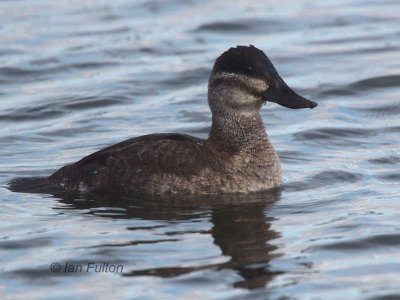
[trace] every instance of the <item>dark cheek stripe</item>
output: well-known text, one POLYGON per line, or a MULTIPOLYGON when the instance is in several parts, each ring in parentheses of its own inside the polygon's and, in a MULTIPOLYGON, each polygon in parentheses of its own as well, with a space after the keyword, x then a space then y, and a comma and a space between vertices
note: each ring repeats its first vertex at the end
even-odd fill
POLYGON ((222 85, 229 88, 238 88, 243 91, 244 91, 250 95, 257 97, 262 97, 263 93, 264 92, 260 92, 257 90, 252 88, 245 84, 242 80, 234 78, 226 79, 218 78, 214 80, 213 80, 211 86, 210 84, 210 88, 215 87, 219 85, 222 85))

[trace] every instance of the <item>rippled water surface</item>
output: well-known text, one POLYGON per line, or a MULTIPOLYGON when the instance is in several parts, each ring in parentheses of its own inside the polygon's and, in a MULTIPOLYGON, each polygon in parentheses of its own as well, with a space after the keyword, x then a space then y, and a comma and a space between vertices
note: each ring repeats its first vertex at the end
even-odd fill
POLYGON ((400 3, 396 1, 266 1, 259 3, 248 1, 70 1, 0 1, 0 295, 14 299, 60 299, 81 297, 87 299, 229 299, 400 299, 400 3), (139 198, 126 199, 112 195, 37 194, 12 192, 6 187, 12 178, 49 175, 59 167, 105 146, 128 138, 153 132, 182 132, 206 138, 211 118, 206 99, 207 79, 214 59, 230 46, 252 43, 265 51, 288 84, 301 94, 320 103, 316 109, 295 111, 269 103, 262 110, 268 133, 280 156, 284 175, 284 184, 281 191, 250 196, 154 201, 139 198), (122 272, 85 272, 88 262, 123 266, 122 272), (51 263, 59 263, 61 267, 83 265, 83 272, 50 271, 51 263))

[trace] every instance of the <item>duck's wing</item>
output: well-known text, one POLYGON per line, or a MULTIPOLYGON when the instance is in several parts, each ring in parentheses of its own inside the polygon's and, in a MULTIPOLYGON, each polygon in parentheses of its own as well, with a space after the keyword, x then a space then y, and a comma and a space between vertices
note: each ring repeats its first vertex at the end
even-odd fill
POLYGON ((68 186, 76 187, 81 182, 85 182, 93 185, 104 184, 102 182, 106 182, 122 180, 131 181, 133 177, 137 181, 143 181, 154 174, 173 174, 177 176, 189 177, 200 172, 203 168, 210 168, 214 169, 218 167, 212 153, 204 145, 204 140, 187 135, 171 133, 169 134, 154 134, 142 136, 127 140, 103 149, 87 156, 75 163, 64 167, 49 177, 50 181, 54 183, 60 183, 61 181, 68 186))
POLYGON ((171 147, 166 153, 173 151, 172 146, 180 145, 177 148, 188 147, 192 149, 204 144, 204 140, 199 138, 183 134, 171 133, 166 133, 164 134, 151 134, 137 137, 106 147, 83 158, 74 164, 75 169, 91 163, 103 165, 110 165, 111 160, 120 159, 124 159, 136 154, 142 154, 143 157, 146 151, 148 156, 154 156, 153 158, 160 156, 159 149, 165 147, 171 147), (149 154, 153 153, 153 155, 149 154))
POLYGON ((199 138, 184 134, 172 133, 158 133, 154 134, 145 135, 130 139, 95 152, 83 158, 74 164, 74 168, 80 168, 89 164, 95 164, 101 166, 111 166, 120 161, 129 161, 131 165, 135 165, 139 167, 151 164, 166 167, 175 168, 175 164, 182 162, 190 163, 195 158, 200 158, 198 154, 203 150, 204 140, 199 138))

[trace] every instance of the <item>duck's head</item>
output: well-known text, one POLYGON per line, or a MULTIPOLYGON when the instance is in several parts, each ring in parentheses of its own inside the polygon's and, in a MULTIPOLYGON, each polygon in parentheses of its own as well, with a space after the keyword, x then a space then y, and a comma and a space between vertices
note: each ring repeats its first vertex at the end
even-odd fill
POLYGON ((258 113, 262 104, 267 101, 274 102, 283 106, 294 109, 305 108, 313 108, 317 106, 317 103, 302 97, 289 88, 280 76, 269 59, 264 52, 251 45, 249 46, 239 46, 231 48, 218 57, 214 65, 209 81, 209 105, 213 113, 232 111, 238 113, 258 113))

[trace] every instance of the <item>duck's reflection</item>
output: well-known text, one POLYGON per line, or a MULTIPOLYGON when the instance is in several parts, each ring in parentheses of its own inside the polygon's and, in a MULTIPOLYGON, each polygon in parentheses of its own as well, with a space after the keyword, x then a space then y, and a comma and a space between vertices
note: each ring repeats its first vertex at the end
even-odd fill
POLYGON ((222 268, 229 268, 237 270, 244 280, 236 283, 235 286, 245 287, 250 289, 261 287, 271 280, 275 273, 269 270, 269 262, 273 256, 272 252, 277 248, 268 243, 270 241, 278 237, 278 233, 271 229, 271 218, 266 217, 264 211, 267 206, 267 202, 262 203, 255 203, 248 205, 243 205, 227 207, 213 210, 212 215, 213 228, 211 233, 214 239, 215 244, 219 246, 224 255, 230 256, 230 261, 220 266, 222 268))
MULTIPOLYGON (((211 234, 215 244, 220 248, 223 255, 230 258, 227 262, 190 267, 173 266, 169 267, 134 270, 123 274, 123 276, 145 276, 173 277, 196 271, 211 269, 215 270, 228 269, 235 270, 243 279, 235 283, 234 286, 251 289, 265 286, 277 273, 270 270, 269 262, 276 255, 273 251, 277 248, 269 243, 280 235, 271 228, 272 218, 266 216, 270 205, 281 197, 279 192, 266 192, 253 195, 229 195, 208 197, 162 198, 130 197, 105 194, 90 194, 80 195, 52 189, 51 194, 73 209, 87 209, 91 213, 98 215, 95 209, 102 208, 123 208, 124 213, 112 214, 105 214, 104 217, 111 218, 131 218, 147 220, 184 220, 188 221, 211 215, 212 229, 208 232, 198 232, 204 234, 211 234)), ((16 191, 49 193, 48 188, 25 180, 11 184, 11 190, 16 191)))

